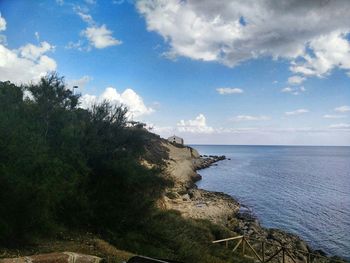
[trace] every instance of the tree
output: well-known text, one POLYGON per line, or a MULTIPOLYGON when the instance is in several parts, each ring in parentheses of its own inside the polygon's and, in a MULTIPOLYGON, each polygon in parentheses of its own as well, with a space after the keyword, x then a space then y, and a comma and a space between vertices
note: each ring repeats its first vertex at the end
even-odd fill
POLYGON ((31 93, 35 102, 46 110, 49 111, 56 108, 73 109, 77 107, 79 98, 79 95, 74 95, 72 91, 66 87, 63 77, 59 77, 57 73, 53 72, 40 79, 39 84, 32 84, 28 86, 25 86, 25 89, 29 90, 31 93))
MULTIPOLYGON (((78 105, 79 95, 74 95, 72 91, 67 88, 64 82, 64 77, 59 77, 57 73, 53 72, 42 78, 40 80, 38 84, 33 84, 22 87, 26 90, 29 91, 32 96, 33 101, 37 111, 36 115, 37 114, 41 123, 44 124, 43 131, 43 135, 45 139, 48 137, 50 130, 54 131, 57 127, 50 126, 55 122, 54 118, 64 114, 65 111, 70 111, 76 109, 77 105, 78 105)), ((57 121, 56 124, 60 124, 57 121)))

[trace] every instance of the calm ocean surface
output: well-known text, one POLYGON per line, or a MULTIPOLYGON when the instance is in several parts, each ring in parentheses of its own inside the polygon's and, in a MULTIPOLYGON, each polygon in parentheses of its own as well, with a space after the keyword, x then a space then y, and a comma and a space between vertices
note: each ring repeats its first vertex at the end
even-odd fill
POLYGON ((259 219, 263 226, 283 229, 301 236, 305 240, 315 249, 321 249, 331 255, 338 255, 350 260, 350 147, 314 147, 292 146, 236 146, 192 145, 200 154, 215 155, 224 155, 232 160, 223 160, 216 165, 198 172, 204 177, 198 184, 199 188, 227 193, 234 197, 249 208, 259 219))

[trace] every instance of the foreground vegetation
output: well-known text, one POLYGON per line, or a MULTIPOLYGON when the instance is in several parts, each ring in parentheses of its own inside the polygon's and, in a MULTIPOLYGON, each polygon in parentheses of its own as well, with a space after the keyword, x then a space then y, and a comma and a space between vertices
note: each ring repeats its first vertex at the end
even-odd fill
POLYGON ((210 246, 210 241, 228 235, 227 230, 205 221, 183 219, 177 212, 171 211, 166 212, 157 210, 154 204, 171 183, 160 176, 162 167, 162 156, 151 156, 152 162, 157 164, 153 169, 146 168, 140 164, 140 158, 148 158, 145 150, 150 141, 160 140, 157 136, 148 132, 141 127, 128 127, 127 110, 124 106, 113 106, 105 102, 93 106, 88 110, 79 108, 79 96, 72 93, 65 85, 63 79, 53 73, 44 78, 37 84, 18 86, 8 82, 0 82, 0 247, 20 248, 36 242, 42 238, 57 238, 66 232, 90 232, 100 236, 121 248, 135 253, 162 258, 169 258, 192 262, 228 262, 232 257, 226 250, 210 246))

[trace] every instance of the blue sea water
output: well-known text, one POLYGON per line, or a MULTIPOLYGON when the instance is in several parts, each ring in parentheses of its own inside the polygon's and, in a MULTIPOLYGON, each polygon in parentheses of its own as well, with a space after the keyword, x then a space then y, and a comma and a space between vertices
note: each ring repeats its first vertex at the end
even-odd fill
POLYGON ((232 196, 252 210, 264 227, 279 228, 297 234, 305 240, 315 249, 320 249, 331 255, 338 255, 350 260, 350 147, 258 146, 198 145, 191 145, 203 155, 226 155, 228 159, 220 162, 215 166, 199 171, 202 176, 202 180, 198 182, 198 187, 208 190, 224 192, 232 196))

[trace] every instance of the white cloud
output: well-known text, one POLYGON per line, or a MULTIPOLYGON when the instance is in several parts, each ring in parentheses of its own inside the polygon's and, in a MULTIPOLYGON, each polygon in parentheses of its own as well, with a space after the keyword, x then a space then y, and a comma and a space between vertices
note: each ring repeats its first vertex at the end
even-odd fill
POLYGON ((71 41, 64 47, 67 49, 76 49, 80 51, 88 51, 91 49, 88 47, 84 46, 84 44, 82 40, 80 40, 76 42, 71 41))
POLYGON ((302 86, 300 87, 286 87, 281 90, 281 92, 285 93, 289 93, 293 95, 299 95, 301 93, 306 91, 306 89, 302 86))
POLYGON ((4 35, 0 34, 0 44, 7 45, 7 37, 4 35))
POLYGON ((197 60, 214 61, 230 66, 234 66, 244 61, 261 57, 284 58, 295 62, 291 66, 292 71, 306 76, 311 75, 322 76, 334 68, 338 67, 346 70, 350 70, 349 47, 349 42, 346 36, 350 31, 350 24, 348 17, 350 2, 345 0, 335 1, 322 1, 282 0, 278 1, 270 0, 261 1, 249 0, 243 1, 235 0, 229 1, 189 0, 185 1, 173 0, 141 0, 136 3, 138 11, 145 19, 148 31, 154 31, 161 35, 169 46, 167 54, 171 57, 182 56, 197 60))
POLYGON ((340 123, 338 124, 334 124, 329 126, 329 128, 334 129, 350 129, 350 123, 340 123))
POLYGON ((119 45, 123 42, 122 41, 115 39, 112 35, 113 32, 111 30, 107 29, 106 25, 103 25, 99 27, 97 26, 93 26, 86 28, 83 32, 82 30, 82 35, 86 37, 89 40, 90 44, 96 48, 101 49, 112 46, 119 45))
POLYGON ((337 67, 341 69, 350 70, 350 44, 346 36, 347 32, 336 31, 326 35, 322 35, 314 39, 309 42, 308 47, 313 51, 312 54, 304 54, 303 57, 304 61, 297 63, 292 63, 291 69, 293 72, 302 74, 308 76, 316 75, 320 77, 329 73, 333 69, 337 67))
POLYGON ((336 112, 343 112, 341 113, 345 112, 349 112, 350 110, 350 106, 344 105, 345 106, 341 106, 334 109, 336 112))
POLYGON ((206 122, 206 117, 202 114, 200 114, 195 118, 196 119, 184 121, 186 120, 181 120, 177 123, 177 127, 178 131, 182 132, 199 133, 210 133, 214 132, 214 129, 212 127, 208 126, 206 122))
POLYGON ((0 31, 5 31, 6 29, 6 20, 1 16, 1 12, 0 15, 0 31))
POLYGON ((289 87, 286 87, 282 89, 281 92, 288 93, 289 93, 293 92, 293 88, 289 87))
POLYGON ((298 85, 302 83, 304 81, 305 81, 306 78, 304 77, 300 77, 302 76, 294 75, 296 76, 292 76, 288 78, 288 83, 292 85, 298 85))
POLYGON ((231 120, 236 121, 266 121, 271 119, 271 117, 262 115, 258 116, 246 115, 239 115, 235 117, 231 120))
MULTIPOLYGON (((3 31, 7 30, 6 29, 6 20, 1 16, 1 12, 0 14, 0 32, 3 31)), ((8 45, 7 44, 7 39, 5 35, 0 34, 0 44, 8 45)))
POLYGON ((53 50, 52 46, 46 42, 42 42, 41 45, 37 46, 30 44, 21 47, 17 50, 11 50, 0 44, 0 80, 3 81, 9 80, 16 83, 25 83, 31 81, 36 81, 47 74, 48 72, 56 70, 57 65, 54 59, 47 56, 46 53, 53 50))
POLYGON ((45 41, 40 43, 40 46, 37 46, 32 44, 28 44, 19 48, 20 54, 23 57, 28 59, 35 60, 42 56, 44 54, 49 51, 53 51, 54 49, 54 47, 49 44, 49 43, 45 41))
POLYGON ((222 95, 231 94, 239 94, 243 93, 243 90, 239 88, 231 88, 225 87, 227 88, 218 88, 216 89, 218 93, 222 95))
MULTIPOLYGON (((70 41, 66 47, 68 49, 77 49, 80 51, 90 51, 92 47, 99 49, 107 48, 108 47, 122 44, 123 42, 113 37, 113 32, 104 24, 100 26, 98 24, 88 12, 88 8, 82 8, 81 6, 73 5, 73 10, 82 20, 88 24, 88 26, 85 30, 81 31, 80 35, 87 39, 88 44, 84 43, 85 41, 80 40, 76 42, 70 41)), ((97 2, 93 0, 86 0, 90 4, 94 4, 97 2)))
MULTIPOLYGON (((55 70, 57 66, 56 62, 45 54, 51 51, 54 51, 54 47, 45 41, 40 43, 39 45, 34 45, 29 43, 16 49, 10 49, 5 46, 6 42, 6 37, 0 34, 0 81, 10 81, 18 84, 33 81, 37 81, 51 71, 55 70)), ((6 30, 6 20, 2 17, 0 12, 0 31, 6 30)), ((39 33, 35 32, 37 39, 39 33)))
POLYGON ((300 115, 306 113, 307 113, 310 111, 306 109, 298 109, 294 111, 285 112, 285 115, 290 116, 296 115, 300 115))
POLYGON ((35 32, 34 34, 37 41, 39 42, 40 40, 40 36, 39 32, 35 32))
POLYGON ((103 99, 101 99, 97 96, 88 94, 84 94, 84 95, 80 97, 80 107, 86 109, 90 108, 95 104, 103 101, 103 99))
POLYGON ((171 126, 162 126, 156 125, 152 123, 148 123, 146 127, 148 130, 152 132, 160 135, 164 137, 168 137, 171 134, 176 134, 178 132, 177 129, 171 126))
POLYGON ((324 117, 322 118, 331 119, 340 119, 348 117, 345 115, 333 115, 327 114, 322 116, 324 117))
POLYGON ((80 88, 84 88, 86 84, 88 84, 93 78, 87 75, 84 76, 79 79, 71 80, 68 82, 69 87, 78 86, 80 88))
POLYGON ((99 103, 105 100, 113 104, 120 105, 122 104, 128 107, 129 111, 129 117, 137 117, 150 114, 155 111, 152 108, 148 107, 144 104, 143 99, 133 90, 129 88, 120 93, 113 87, 107 87, 103 93, 99 96, 92 95, 86 94, 82 96, 80 101, 82 108, 87 108, 91 107, 95 103, 99 103))
POLYGON ((93 24, 95 23, 91 15, 87 14, 83 12, 78 9, 77 11, 76 9, 76 12, 83 21, 89 24, 93 24))

